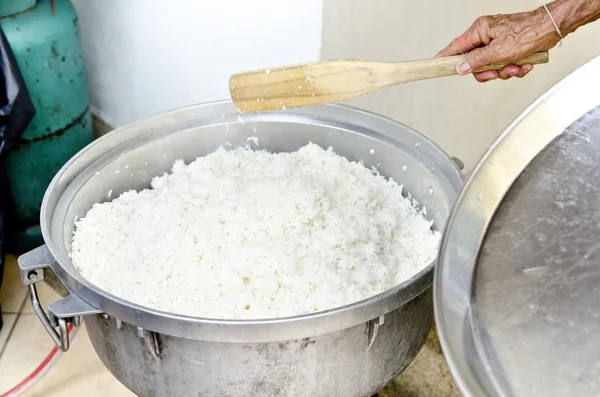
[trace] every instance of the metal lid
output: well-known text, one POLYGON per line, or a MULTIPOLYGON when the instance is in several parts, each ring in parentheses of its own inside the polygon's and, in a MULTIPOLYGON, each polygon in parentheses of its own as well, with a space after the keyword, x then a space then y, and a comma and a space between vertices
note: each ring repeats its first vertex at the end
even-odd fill
POLYGON ((446 229, 435 281, 435 308, 441 342, 453 373, 463 392, 469 396, 600 395, 600 57, 574 73, 539 99, 504 131, 478 164, 465 186, 456 204, 446 229))

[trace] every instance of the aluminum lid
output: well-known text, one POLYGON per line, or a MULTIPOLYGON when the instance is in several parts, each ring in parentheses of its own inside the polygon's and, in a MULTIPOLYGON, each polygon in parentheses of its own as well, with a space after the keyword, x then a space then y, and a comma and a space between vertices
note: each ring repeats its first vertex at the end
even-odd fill
POLYGON ((471 175, 458 199, 446 228, 434 284, 436 317, 441 343, 453 373, 464 394, 468 396, 600 396, 600 57, 575 72, 539 99, 505 130, 484 156, 471 175))

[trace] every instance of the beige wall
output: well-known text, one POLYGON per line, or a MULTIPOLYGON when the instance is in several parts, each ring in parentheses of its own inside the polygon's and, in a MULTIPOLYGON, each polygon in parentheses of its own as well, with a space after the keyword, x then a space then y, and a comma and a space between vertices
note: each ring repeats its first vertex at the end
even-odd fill
POLYGON ((213 1, 183 0, 170 1, 158 0, 72 0, 79 16, 92 105, 105 122, 117 127, 159 112, 193 104, 224 99, 229 96, 227 80, 231 74, 243 70, 267 67, 275 65, 319 60, 322 39, 322 0, 305 0, 293 2, 276 0, 254 0, 250 1, 228 0, 213 1))
MULTIPOLYGON (((352 105, 359 106, 389 116, 415 128, 437 142, 450 154, 462 158, 467 168, 471 168, 487 147, 509 122, 542 93, 577 67, 600 54, 600 21, 578 31, 566 40, 563 46, 552 51, 550 64, 539 67, 523 80, 503 81, 480 84, 470 77, 452 77, 408 84, 392 88, 350 101, 352 105)), ((476 17, 484 14, 523 11, 537 7, 543 3, 529 0, 484 1, 476 0, 324 0, 322 59, 345 58, 359 58, 372 60, 395 61, 429 58, 454 37, 463 32, 476 17)))

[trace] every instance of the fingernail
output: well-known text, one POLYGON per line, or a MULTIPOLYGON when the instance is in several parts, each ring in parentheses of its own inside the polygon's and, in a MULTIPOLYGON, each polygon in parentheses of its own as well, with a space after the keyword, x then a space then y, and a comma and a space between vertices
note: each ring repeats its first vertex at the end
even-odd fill
POLYGON ((460 74, 467 74, 471 72, 471 66, 466 58, 463 58, 457 65, 457 72, 460 74))

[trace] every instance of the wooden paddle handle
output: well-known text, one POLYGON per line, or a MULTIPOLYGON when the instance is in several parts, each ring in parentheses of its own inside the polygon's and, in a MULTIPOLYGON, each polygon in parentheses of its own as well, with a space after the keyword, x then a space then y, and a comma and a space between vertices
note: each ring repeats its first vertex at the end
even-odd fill
POLYGON ((520 60, 512 62, 507 62, 493 63, 477 70, 476 72, 481 72, 491 70, 500 70, 509 65, 516 65, 533 64, 531 65, 539 64, 543 64, 548 63, 549 59, 549 54, 547 50, 542 52, 538 52, 531 55, 520 60))
MULTIPOLYGON (((240 73, 231 76, 229 83, 230 93, 236 107, 245 112, 284 109, 300 106, 309 106, 346 100, 384 88, 403 83, 441 77, 457 75, 456 67, 463 55, 406 62, 380 62, 356 60, 333 60, 240 73)), ((547 63, 549 58, 548 52, 539 52, 518 61, 497 63, 486 66, 476 71, 499 70, 510 64, 522 65, 547 63)))
MULTIPOLYGON (((407 82, 447 76, 457 75, 456 69, 457 63, 465 56, 459 55, 418 61, 396 63, 396 68, 393 79, 395 84, 407 82)), ((517 61, 493 63, 479 69, 475 72, 481 72, 491 70, 500 70, 509 65, 540 64, 548 63, 549 59, 549 53, 546 51, 542 52, 538 52, 517 61)))

